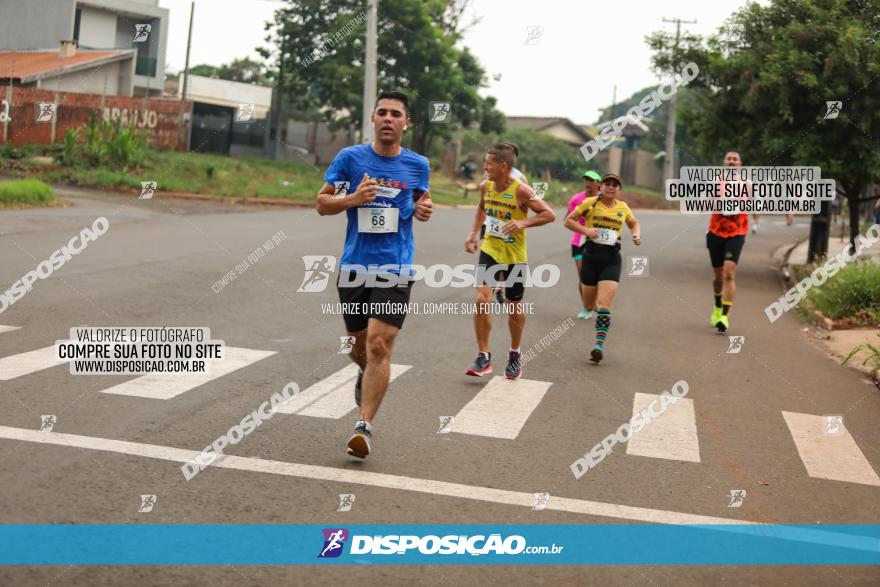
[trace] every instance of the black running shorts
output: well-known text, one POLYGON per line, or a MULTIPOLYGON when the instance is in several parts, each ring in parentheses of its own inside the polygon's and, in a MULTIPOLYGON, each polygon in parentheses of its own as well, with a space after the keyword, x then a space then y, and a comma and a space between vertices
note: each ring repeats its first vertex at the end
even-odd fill
POLYGON ((745 241, 745 234, 727 238, 718 236, 711 232, 707 232, 706 245, 709 251, 712 267, 717 268, 722 267, 725 261, 731 261, 734 263, 738 263, 745 241))
POLYGON ((587 286, 595 286, 601 281, 612 281, 619 282, 622 268, 622 258, 617 246, 601 245, 588 241, 583 248, 583 256, 581 270, 581 283, 587 286))
MULTIPOLYGON (((340 286, 338 280, 337 287, 340 301, 343 305, 343 317, 347 332, 357 332, 367 329, 369 318, 374 318, 401 329, 406 316, 413 282, 409 281, 405 286, 384 287, 370 286, 366 284, 346 287, 340 286)), ((387 279, 377 276, 376 281, 387 283, 387 279)), ((353 281, 349 275, 348 282, 353 281)))
POLYGON ((497 281, 505 281, 505 298, 510 301, 519 301, 523 299, 524 295, 525 286, 524 282, 528 269, 526 264, 513 264, 503 265, 503 269, 496 271, 494 275, 484 269, 483 271, 479 271, 479 267, 488 268, 499 264, 490 255, 481 250, 479 256, 477 271, 474 272, 478 277, 482 275, 485 277, 479 285, 493 285, 493 283, 486 278, 491 278, 497 281), (521 277, 515 280, 515 283, 507 283, 506 278, 517 265, 521 268, 518 273, 521 277))

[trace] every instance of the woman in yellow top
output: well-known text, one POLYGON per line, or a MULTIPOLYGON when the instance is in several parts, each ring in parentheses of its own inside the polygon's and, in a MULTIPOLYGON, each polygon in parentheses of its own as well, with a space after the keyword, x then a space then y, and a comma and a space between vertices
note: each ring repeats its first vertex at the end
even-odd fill
POLYGON ((602 179, 599 196, 587 198, 565 218, 565 227, 572 231, 586 236, 581 271, 581 281, 583 285, 584 307, 596 309, 595 344, 591 352, 591 360, 597 364, 604 357, 604 344, 610 327, 611 305, 619 284, 621 269, 620 239, 623 225, 627 225, 632 233, 633 242, 637 245, 641 244, 639 224, 626 203, 617 199, 621 185, 621 179, 616 174, 606 174, 602 179), (578 224, 581 217, 585 219, 585 225, 578 224))

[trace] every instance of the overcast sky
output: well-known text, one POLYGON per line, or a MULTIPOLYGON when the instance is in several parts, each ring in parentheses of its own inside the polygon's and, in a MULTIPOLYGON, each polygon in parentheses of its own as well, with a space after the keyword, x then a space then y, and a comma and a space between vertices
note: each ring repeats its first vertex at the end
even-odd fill
MULTIPOLYGON (((650 70, 650 53, 644 42, 645 35, 660 29, 674 31, 674 24, 662 23, 663 17, 696 20, 696 24, 681 25, 689 31, 704 35, 712 33, 737 9, 746 4, 746 0, 669 0, 660 4, 643 0, 615 0, 604 2, 584 0, 545 0, 513 2, 509 0, 473 0, 472 17, 481 17, 480 22, 468 31, 464 40, 491 76, 501 75, 482 93, 497 96, 499 108, 509 115, 565 116, 577 123, 595 122, 599 109, 611 104, 614 84, 619 100, 659 80, 650 70), (543 33, 535 44, 526 44, 528 27, 542 27, 543 33)), ((270 0, 197 0, 190 63, 219 65, 244 56, 258 57, 254 48, 264 45, 264 26, 280 3, 270 0)), ((170 26, 166 61, 176 72, 184 66, 190 0, 159 0, 160 5, 170 10, 170 26)))

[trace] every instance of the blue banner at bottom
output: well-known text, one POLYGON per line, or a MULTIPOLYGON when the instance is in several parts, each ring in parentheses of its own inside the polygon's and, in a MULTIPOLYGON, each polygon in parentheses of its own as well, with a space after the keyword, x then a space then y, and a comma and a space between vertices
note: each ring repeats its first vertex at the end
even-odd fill
POLYGON ((160 525, 140 524, 132 525, 0 525, 0 565, 182 565, 425 564, 692 565, 880 565, 880 525, 597 525, 160 525))

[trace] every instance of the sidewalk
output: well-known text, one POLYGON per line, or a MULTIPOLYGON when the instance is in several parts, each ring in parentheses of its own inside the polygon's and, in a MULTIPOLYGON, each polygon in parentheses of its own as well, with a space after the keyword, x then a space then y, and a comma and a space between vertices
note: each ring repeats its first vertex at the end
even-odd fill
MULTIPOLYGON (((816 329, 812 333, 811 338, 820 343, 827 353, 842 363, 843 359, 858 345, 867 343, 880 347, 880 339, 877 335, 878 330, 874 328, 851 328, 853 329, 835 330, 816 329)), ((863 360, 870 354, 867 350, 863 350, 852 358, 847 366, 857 370, 870 377, 880 380, 880 369, 875 370, 870 363, 866 365, 862 365, 863 360)), ((804 240, 794 247, 788 257, 788 263, 794 265, 802 265, 807 263, 808 240, 804 240)), ((828 258, 832 257, 849 245, 849 239, 832 236, 829 240, 828 251, 828 258)), ((861 260, 869 260, 873 263, 880 265, 880 242, 875 245, 864 249, 858 258, 861 260)), ((805 327, 805 331, 812 330, 805 327)), ((784 254, 784 249, 779 252, 784 254)))
MULTIPOLYGON (((808 240, 804 240, 797 245, 791 252, 788 259, 789 263, 795 265, 807 264, 808 240)), ((829 239, 828 250, 828 258, 832 257, 845 248, 849 243, 848 238, 841 239, 837 236, 833 236, 829 239)), ((858 259, 869 260, 876 264, 880 264, 880 242, 863 250, 858 259)))
MULTIPOLYGON (((813 339, 820 343, 828 353, 842 364, 843 361, 856 346, 867 343, 876 347, 880 346, 880 337, 876 336, 879 330, 871 328, 857 328, 859 329, 837 330, 828 331, 822 330, 813 331, 813 339)), ((857 370, 867 376, 880 381, 880 369, 874 369, 870 362, 866 365, 861 364, 871 353, 867 350, 862 350, 850 359, 846 366, 857 370)))

